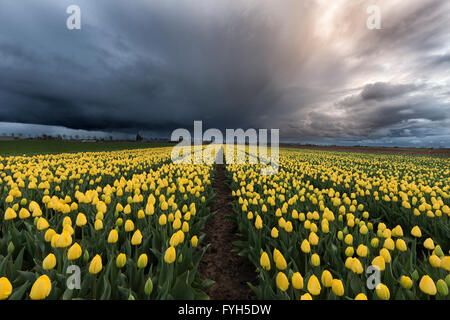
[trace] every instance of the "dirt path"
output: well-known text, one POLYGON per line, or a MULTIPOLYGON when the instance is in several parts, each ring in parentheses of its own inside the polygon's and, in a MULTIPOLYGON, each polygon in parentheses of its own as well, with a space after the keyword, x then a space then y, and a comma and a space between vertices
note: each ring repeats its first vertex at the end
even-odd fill
POLYGON ((225 182, 226 181, 224 165, 216 165, 216 175, 213 186, 216 195, 212 210, 217 212, 215 216, 209 220, 205 227, 204 231, 206 235, 203 243, 211 245, 205 253, 200 263, 199 270, 200 276, 204 279, 213 279, 216 283, 206 291, 212 300, 241 300, 253 298, 253 293, 246 282, 254 282, 256 276, 254 268, 248 260, 231 252, 233 248, 232 242, 238 240, 236 233, 237 229, 232 222, 224 218, 232 213, 232 209, 229 203, 232 201, 231 192, 225 182))

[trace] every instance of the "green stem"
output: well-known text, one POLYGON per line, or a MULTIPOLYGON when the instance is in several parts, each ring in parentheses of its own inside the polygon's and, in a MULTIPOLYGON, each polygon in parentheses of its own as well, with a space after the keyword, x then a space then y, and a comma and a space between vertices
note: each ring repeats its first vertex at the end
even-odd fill
POLYGON ((97 288, 97 277, 98 276, 94 275, 94 279, 93 284, 94 285, 93 290, 93 300, 96 300, 97 288))
POLYGON ((305 255, 305 260, 304 267, 305 265, 304 274, 306 277, 307 269, 307 262, 308 258, 307 260, 307 255, 305 252, 304 257, 305 255))

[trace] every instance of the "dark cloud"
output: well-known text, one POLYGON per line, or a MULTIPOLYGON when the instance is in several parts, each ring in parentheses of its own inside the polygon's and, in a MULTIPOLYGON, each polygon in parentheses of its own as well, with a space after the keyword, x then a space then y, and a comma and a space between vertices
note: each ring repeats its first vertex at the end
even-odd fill
POLYGON ((376 100, 378 101, 396 97, 415 90, 416 86, 412 84, 401 85, 393 85, 388 83, 378 82, 377 83, 365 85, 360 95, 363 100, 376 100))
POLYGON ((382 8, 382 30, 366 29, 367 1, 308 1, 288 0, 277 2, 266 0, 232 1, 198 1, 176 0, 137 1, 132 4, 124 1, 76 0, 82 11, 82 30, 70 31, 65 28, 66 8, 74 2, 67 0, 43 0, 38 2, 26 0, 28 6, 13 1, 0 3, 0 121, 40 124, 78 129, 132 132, 139 130, 168 135, 176 127, 191 128, 194 120, 203 120, 203 128, 279 128, 283 138, 303 140, 343 141, 347 139, 379 139, 383 135, 391 137, 412 138, 450 134, 446 129, 449 116, 448 92, 449 76, 445 69, 448 59, 449 36, 448 31, 450 6, 447 1, 371 1, 382 8), (429 122, 407 122, 415 119, 424 119, 429 122))
POLYGON ((434 58, 431 62, 432 65, 439 67, 449 67, 445 65, 450 63, 450 53, 447 54, 439 55, 435 57, 434 58))

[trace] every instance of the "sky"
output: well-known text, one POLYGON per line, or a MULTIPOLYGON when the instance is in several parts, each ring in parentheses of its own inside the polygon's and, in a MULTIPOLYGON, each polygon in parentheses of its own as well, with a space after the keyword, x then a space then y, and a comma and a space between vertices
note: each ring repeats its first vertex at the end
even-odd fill
POLYGON ((88 132, 132 136, 138 131, 146 137, 168 137, 175 128, 193 129, 194 120, 202 120, 204 129, 270 128, 280 129, 280 141, 318 144, 450 147, 450 1, 443 0, 187 0, 0 0, 0 133, 40 134, 44 132, 72 135, 88 132), (81 30, 68 30, 66 8, 77 4, 81 10, 81 30), (369 5, 378 5, 381 13, 381 29, 370 29, 366 26, 369 5))

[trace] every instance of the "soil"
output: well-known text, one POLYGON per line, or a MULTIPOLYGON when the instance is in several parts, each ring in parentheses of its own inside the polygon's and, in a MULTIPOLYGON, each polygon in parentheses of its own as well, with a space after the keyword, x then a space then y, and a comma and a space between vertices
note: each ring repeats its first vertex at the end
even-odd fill
POLYGON ((226 185, 225 169, 223 165, 216 165, 216 174, 213 184, 215 195, 215 201, 211 210, 217 213, 207 223, 204 230, 206 234, 205 238, 202 242, 205 244, 210 244, 201 261, 199 267, 199 273, 202 278, 214 280, 216 283, 206 291, 212 300, 247 300, 253 298, 254 295, 246 282, 256 283, 256 275, 254 266, 245 258, 237 255, 231 252, 233 248, 232 243, 238 240, 237 231, 237 227, 230 221, 225 218, 233 212, 230 203, 232 201, 230 188, 226 185))

